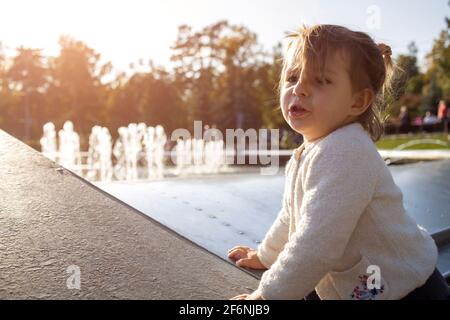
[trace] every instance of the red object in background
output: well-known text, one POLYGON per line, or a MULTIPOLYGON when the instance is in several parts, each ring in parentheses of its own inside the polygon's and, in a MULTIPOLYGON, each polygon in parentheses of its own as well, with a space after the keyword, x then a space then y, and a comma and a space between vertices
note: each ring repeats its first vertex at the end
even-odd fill
POLYGON ((440 101, 438 108, 438 116, 437 114, 439 120, 445 119, 447 116, 447 106, 445 102, 446 101, 440 101))
POLYGON ((418 117, 415 117, 413 121, 413 125, 415 125, 419 126, 423 124, 422 122, 422 118, 420 116, 416 116, 418 117))

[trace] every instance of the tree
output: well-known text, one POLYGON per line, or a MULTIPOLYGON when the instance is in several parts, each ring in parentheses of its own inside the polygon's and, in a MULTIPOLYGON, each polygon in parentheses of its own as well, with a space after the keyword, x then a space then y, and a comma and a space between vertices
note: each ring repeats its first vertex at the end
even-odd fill
POLYGON ((232 127, 248 127, 261 122, 256 120, 260 118, 256 111, 258 107, 254 94, 255 78, 255 71, 262 61, 263 55, 255 34, 251 32, 243 26, 231 25, 226 21, 220 21, 197 32, 193 32, 191 27, 186 25, 180 26, 177 39, 172 48, 174 52, 171 59, 175 64, 175 71, 176 81, 189 111, 189 120, 202 120, 208 123, 216 124, 219 128, 232 127))
POLYGON ((437 108, 438 104, 441 99, 442 95, 442 90, 438 83, 438 75, 435 73, 433 73, 429 76, 431 77, 426 85, 424 86, 422 94, 423 96, 423 103, 420 107, 421 114, 425 114, 426 111, 430 111, 435 114, 437 113, 437 108))
POLYGON ((5 100, 5 86, 7 82, 6 75, 6 71, 5 62, 6 58, 3 49, 3 45, 0 41, 0 128, 4 126, 6 121, 7 107, 4 102, 5 100))
POLYGON ((13 58, 11 66, 7 72, 7 76, 10 81, 14 91, 20 92, 22 108, 22 112, 18 111, 14 112, 18 117, 18 118, 23 120, 24 131, 22 139, 28 142, 31 137, 31 133, 33 122, 33 114, 39 113, 39 103, 42 99, 42 93, 44 92, 47 81, 47 69, 40 49, 34 49, 19 47, 17 50, 17 55, 13 58))
POLYGON ((269 61, 265 63, 258 69, 256 78, 258 79, 255 89, 260 100, 259 111, 263 126, 270 128, 287 127, 286 123, 283 118, 279 103, 279 97, 278 86, 281 74, 283 54, 282 49, 282 44, 278 43, 272 50, 269 61))
POLYGON ((392 95, 388 96, 387 98, 389 109, 387 110, 388 114, 395 117, 399 114, 401 106, 407 106, 411 116, 417 116, 419 106, 422 102, 421 94, 424 83, 424 77, 422 73, 420 73, 417 63, 417 53, 418 51, 415 42, 411 42, 408 46, 408 54, 399 54, 395 60, 396 69, 395 67, 394 71, 392 95))
POLYGON ((163 125, 166 130, 172 130, 179 127, 184 127, 186 116, 176 88, 173 83, 173 77, 166 71, 162 68, 157 68, 151 67, 150 71, 146 73, 137 73, 133 75, 124 83, 111 91, 111 105, 108 111, 111 115, 110 125, 114 132, 120 126, 127 125, 132 122, 144 122, 148 125, 163 125))
MULTIPOLYGON (((446 17, 446 28, 440 32, 439 37, 435 41, 432 50, 427 56, 428 63, 429 67, 426 74, 426 78, 430 87, 432 81, 436 81, 435 85, 441 90, 441 98, 450 99, 450 19, 446 17)), ((437 91, 429 89, 432 91, 437 91)))
POLYGON ((101 55, 81 41, 76 40, 68 36, 62 36, 58 42, 61 48, 58 56, 50 60, 51 84, 49 90, 48 104, 55 114, 54 118, 60 125, 66 120, 73 120, 77 130, 83 135, 87 135, 94 125, 104 125, 108 116, 107 111, 105 106, 106 96, 108 86, 101 81, 110 73, 112 66, 110 62, 105 63, 101 62, 101 55))
POLYGON ((203 120, 205 125, 214 125, 219 129, 240 127, 244 129, 266 127, 275 128, 285 124, 278 106, 277 86, 281 69, 281 43, 270 53, 264 52, 255 34, 243 26, 232 25, 225 21, 220 21, 195 32, 187 25, 180 26, 177 39, 173 47, 172 60, 175 66, 174 71, 168 71, 161 67, 155 67, 150 60, 148 72, 132 68, 130 77, 123 73, 111 76, 112 64, 102 61, 100 54, 86 44, 69 36, 63 36, 59 39, 60 51, 56 57, 43 57, 40 50, 20 48, 16 56, 9 60, 0 52, 0 124, 12 133, 18 133, 28 118, 34 119, 30 134, 37 145, 42 132, 42 124, 52 120, 59 129, 66 120, 72 120, 85 149, 88 135, 93 125, 108 126, 114 135, 118 127, 133 122, 145 122, 149 125, 162 124, 168 131, 180 127, 190 128, 194 120, 203 120), (28 117, 23 110, 29 110, 28 117))
POLYGON ((9 81, 7 75, 6 56, 3 49, 3 45, 0 41, 0 128, 7 129, 5 130, 10 130, 9 125, 12 122, 8 120, 11 118, 10 113, 11 107, 13 104, 11 91, 9 87, 9 81))

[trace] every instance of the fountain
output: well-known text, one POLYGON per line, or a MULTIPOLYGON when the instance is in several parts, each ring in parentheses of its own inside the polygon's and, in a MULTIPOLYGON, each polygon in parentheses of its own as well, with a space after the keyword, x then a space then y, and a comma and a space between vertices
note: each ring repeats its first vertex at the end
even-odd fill
POLYGON ((147 178, 150 179, 154 176, 155 172, 154 161, 155 139, 155 128, 151 126, 150 126, 146 128, 143 139, 143 143, 144 147, 145 157, 147 168, 147 178))
POLYGON ((161 125, 157 125, 155 128, 155 142, 154 159, 156 167, 156 177, 160 179, 161 178, 163 178, 164 164, 165 149, 164 148, 166 144, 167 140, 167 137, 164 131, 164 129, 161 125))
POLYGON ((43 127, 43 135, 40 141, 42 153, 49 158, 57 162, 68 169, 91 181, 103 181, 107 182, 113 180, 124 181, 134 181, 141 179, 159 180, 168 175, 181 176, 179 175, 219 173, 225 164, 225 156, 224 143, 222 139, 178 139, 172 151, 166 151, 168 138, 162 125, 148 126, 144 123, 131 123, 127 126, 118 127, 118 139, 113 143, 111 135, 108 128, 95 125, 91 130, 89 137, 89 146, 87 152, 80 152, 80 136, 75 132, 72 121, 65 121, 63 128, 59 133, 59 148, 57 152, 55 125, 49 121, 43 127), (166 167, 166 158, 171 152, 175 153, 174 166, 170 168, 166 167))
POLYGON ((88 171, 85 177, 89 180, 111 181, 113 175, 112 156, 112 139, 109 131, 107 127, 94 126, 89 137, 89 146, 87 164, 88 171))
POLYGON ((74 172, 81 175, 81 165, 80 146, 80 142, 79 135, 74 131, 74 127, 72 121, 66 121, 63 126, 63 129, 59 131, 58 135, 59 137, 59 146, 58 161, 61 165, 74 172))
POLYGON ((43 127, 43 136, 40 140, 41 148, 43 154, 48 158, 56 162, 57 152, 56 133, 54 124, 51 122, 47 122, 43 127))

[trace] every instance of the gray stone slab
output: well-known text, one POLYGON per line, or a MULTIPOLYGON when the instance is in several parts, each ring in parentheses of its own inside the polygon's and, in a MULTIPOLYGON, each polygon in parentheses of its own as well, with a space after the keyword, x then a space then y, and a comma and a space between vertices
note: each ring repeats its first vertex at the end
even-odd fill
MULTIPOLYGON (((227 249, 239 244, 256 248, 275 218, 281 204, 284 181, 283 170, 273 176, 263 176, 253 169, 246 173, 197 177, 147 182, 143 181, 129 182, 97 183, 99 187, 133 206, 226 260, 227 249)), ((389 166, 394 179, 404 194, 404 205, 407 211, 417 222, 432 234, 450 227, 450 159, 389 166)), ((443 250, 438 264, 443 273, 449 271, 450 260, 443 250)), ((445 232, 445 237, 450 239, 450 233, 445 232)))
POLYGON ((249 291, 257 286, 257 279, 214 255, 156 221, 123 203, 50 161, 34 150, 0 130, 0 299, 169 299, 227 299, 237 294, 249 291), (70 265, 79 266, 81 273, 81 290, 67 288, 67 280, 71 275, 66 272, 70 265))
POLYGON ((263 176, 253 173, 242 173, 238 174, 206 176, 187 178, 176 178, 150 182, 129 182, 97 183, 99 187, 188 238, 226 260, 228 249, 239 244, 255 248, 263 238, 265 233, 272 223, 281 205, 284 176, 280 174, 273 176, 263 176))
MULTIPOLYGON (((99 187, 196 242, 225 259, 227 248, 239 243, 254 247, 261 241, 280 208, 284 184, 283 169, 278 174, 273 176, 264 176, 252 171, 246 173, 185 178, 148 182, 143 181, 129 182, 97 183, 99 187)), ((396 183, 404 194, 404 205, 407 211, 417 222, 431 233, 450 227, 450 159, 401 165, 394 165, 389 167, 396 183)))
POLYGON ((431 233, 435 233, 443 229, 450 227, 450 160, 438 160, 434 161, 426 161, 408 164, 398 165, 393 165, 389 167, 396 183, 403 192, 405 208, 418 223, 426 228, 431 233))

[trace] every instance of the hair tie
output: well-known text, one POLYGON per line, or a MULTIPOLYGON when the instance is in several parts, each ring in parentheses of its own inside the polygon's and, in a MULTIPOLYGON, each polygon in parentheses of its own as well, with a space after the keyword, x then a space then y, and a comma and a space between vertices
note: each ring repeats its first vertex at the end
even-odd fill
POLYGON ((380 53, 384 56, 391 56, 392 54, 392 52, 391 47, 383 43, 379 43, 377 46, 380 51, 380 53))

